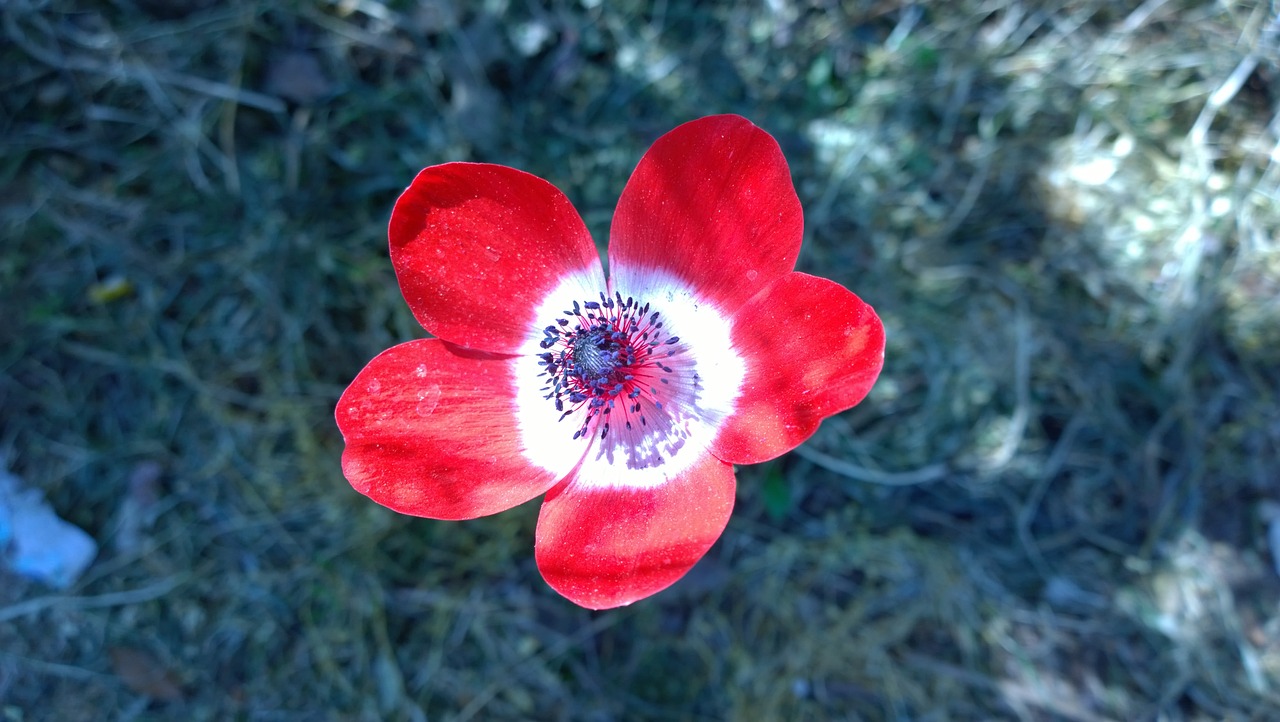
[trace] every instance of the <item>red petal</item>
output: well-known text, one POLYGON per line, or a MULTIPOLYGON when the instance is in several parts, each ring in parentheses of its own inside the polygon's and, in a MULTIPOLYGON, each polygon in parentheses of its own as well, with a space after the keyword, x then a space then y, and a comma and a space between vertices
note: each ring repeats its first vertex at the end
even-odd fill
POLYGON ((345 391, 337 406, 336 420, 347 444, 342 459, 343 473, 355 489, 383 505, 406 514, 441 519, 467 519, 503 511, 544 493, 569 472, 582 456, 582 448, 568 449, 558 463, 564 470, 546 469, 547 454, 541 454, 537 465, 522 452, 514 407, 513 360, 459 349, 435 338, 408 342, 389 349, 372 360, 345 391))
POLYGON ((793 269, 800 248, 803 225, 802 210, 791 181, 788 166, 776 141, 767 133, 739 116, 725 115, 704 118, 681 125, 658 139, 640 162, 622 193, 612 224, 609 251, 613 288, 626 296, 634 285, 628 274, 657 268, 683 279, 717 304, 721 312, 730 314, 762 287, 793 269))
POLYGON ((494 352, 515 352, 522 342, 539 337, 534 310, 567 278, 577 277, 583 289, 569 295, 590 300, 605 288, 599 256, 583 222, 564 194, 543 179, 508 167, 487 164, 453 163, 424 168, 395 204, 389 227, 391 257, 403 294, 414 315, 427 331, 454 344, 494 352))
POLYGON ((719 538, 728 521, 733 506, 735 485, 732 466, 705 453, 677 476, 648 487, 613 483, 612 479, 591 477, 587 474, 606 473, 609 467, 597 464, 583 469, 573 478, 550 493, 542 507, 536 533, 536 553, 539 570, 551 586, 574 603, 596 610, 626 605, 663 590, 684 575, 719 538))
POLYGON ((871 389, 883 366, 885 338, 882 323, 872 308, 838 283, 805 274, 795 273, 784 276, 745 305, 733 319, 733 344, 746 362, 747 372, 735 409, 711 448, 720 459, 737 464, 755 463, 774 458, 798 446, 816 430, 822 419, 858 404, 871 389))

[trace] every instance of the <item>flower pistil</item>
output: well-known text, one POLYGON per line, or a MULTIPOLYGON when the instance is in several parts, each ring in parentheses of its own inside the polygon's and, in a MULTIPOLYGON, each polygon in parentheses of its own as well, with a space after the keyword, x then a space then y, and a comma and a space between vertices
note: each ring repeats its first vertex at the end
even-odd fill
POLYGON ((541 389, 561 413, 560 421, 582 409, 581 424, 572 435, 574 439, 590 436, 598 425, 602 441, 608 436, 613 420, 619 417, 627 430, 633 429, 633 418, 641 426, 647 426, 646 404, 659 411, 664 407, 657 384, 670 385, 669 376, 677 371, 665 361, 684 350, 678 336, 666 336, 660 311, 617 294, 612 298, 600 292, 599 301, 573 302, 562 318, 544 328, 539 363, 548 382, 541 389))

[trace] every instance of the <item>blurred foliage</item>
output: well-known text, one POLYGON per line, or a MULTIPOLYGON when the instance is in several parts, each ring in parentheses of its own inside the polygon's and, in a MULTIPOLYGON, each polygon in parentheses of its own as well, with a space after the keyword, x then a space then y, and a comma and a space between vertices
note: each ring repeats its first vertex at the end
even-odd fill
POLYGON ((1280 120, 1279 21, 1265 2, 965 0, 918 4, 881 0, 446 2, 200 0, 8 1, 1 5, 0 182, 0 451, 7 465, 104 546, 86 579, 60 595, 0 571, 0 709, 5 719, 674 719, 1187 720, 1280 718, 1280 586, 1267 536, 1280 477, 1280 120), (332 407, 348 380, 379 350, 422 333, 401 301, 386 254, 384 225, 395 196, 424 164, 465 159, 504 163, 544 176, 567 191, 602 244, 617 194, 648 143, 681 121, 712 112, 740 112, 779 137, 807 212, 802 267, 842 281, 881 311, 890 335, 885 375, 870 397, 788 458, 739 471, 739 506, 722 541, 677 587, 628 609, 593 614, 569 605, 540 582, 531 552, 536 505, 462 524, 401 518, 364 500, 342 480, 332 407), (157 493, 136 481, 158 467, 157 493))

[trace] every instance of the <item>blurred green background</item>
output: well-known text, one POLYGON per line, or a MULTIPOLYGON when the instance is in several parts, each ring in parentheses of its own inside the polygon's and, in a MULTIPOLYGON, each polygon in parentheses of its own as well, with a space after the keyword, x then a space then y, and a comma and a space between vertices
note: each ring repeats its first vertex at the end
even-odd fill
POLYGON ((266 2, 262 0, 5 0, 0 45, 0 452, 5 466, 102 545, 96 563, 63 592, 0 570, 0 719, 9 720, 192 719, 197 720, 1280 720, 1280 578, 1268 533, 1280 543, 1280 44, 1276 11, 1265 2, 766 0, 739 2, 557 0, 266 2), (455 159, 504 163, 544 176, 569 195, 602 245, 617 196, 642 151, 660 134, 686 120, 718 111, 743 114, 779 138, 807 213, 800 268, 839 280, 876 307, 889 330, 886 370, 870 397, 785 458, 739 471, 739 504, 723 538, 683 582, 630 608, 593 614, 570 605, 541 582, 532 554, 537 502, 489 519, 455 524, 399 517, 354 493, 341 476, 333 407, 344 386, 376 352, 422 334, 401 300, 386 253, 385 224, 396 195, 422 166, 455 159))

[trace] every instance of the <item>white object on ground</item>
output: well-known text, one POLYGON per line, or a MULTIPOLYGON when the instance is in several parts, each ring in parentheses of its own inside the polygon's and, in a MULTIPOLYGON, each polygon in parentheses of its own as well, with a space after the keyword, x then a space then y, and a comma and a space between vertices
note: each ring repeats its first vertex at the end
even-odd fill
POLYGON ((24 489, 16 476, 0 470, 0 566, 5 566, 22 575, 59 589, 66 588, 76 581, 96 556, 98 547, 93 538, 81 529, 59 518, 37 489, 24 489))

